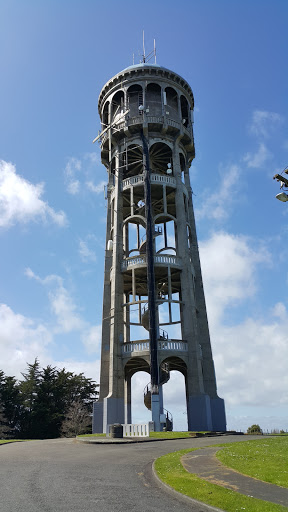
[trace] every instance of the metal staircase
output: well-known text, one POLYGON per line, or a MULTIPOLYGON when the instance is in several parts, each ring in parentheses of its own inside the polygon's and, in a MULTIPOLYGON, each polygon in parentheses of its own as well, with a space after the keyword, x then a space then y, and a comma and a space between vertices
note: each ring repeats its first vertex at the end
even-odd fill
MULTIPOLYGON (((143 235, 140 241, 139 248, 140 255, 146 253, 146 235, 147 234, 143 235)), ((155 226, 155 229, 153 234, 153 238, 157 238, 156 237, 161 235, 162 233, 162 227, 160 226, 155 226)))
MULTIPOLYGON (((144 403, 147 409, 151 411, 151 384, 149 383, 145 386, 144 391, 144 403)), ((166 418, 166 431, 172 431, 173 429, 173 417, 171 413, 163 407, 163 413, 165 414, 166 418)), ((165 382, 169 381, 170 376, 169 376, 165 382)), ((166 364, 168 363, 163 363, 166 364)))

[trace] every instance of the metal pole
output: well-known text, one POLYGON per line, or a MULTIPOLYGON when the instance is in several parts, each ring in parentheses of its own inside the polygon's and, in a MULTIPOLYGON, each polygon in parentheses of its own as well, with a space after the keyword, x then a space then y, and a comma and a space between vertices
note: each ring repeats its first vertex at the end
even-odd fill
POLYGON ((147 269, 148 302, 149 314, 149 328, 150 350, 150 363, 151 385, 151 398, 152 420, 154 424, 155 431, 160 431, 160 412, 159 389, 158 345, 158 325, 156 315, 155 279, 154 266, 154 253, 153 240, 154 226, 152 212, 149 155, 147 143, 143 131, 141 134, 143 146, 144 187, 145 205, 146 229, 146 247, 147 269))

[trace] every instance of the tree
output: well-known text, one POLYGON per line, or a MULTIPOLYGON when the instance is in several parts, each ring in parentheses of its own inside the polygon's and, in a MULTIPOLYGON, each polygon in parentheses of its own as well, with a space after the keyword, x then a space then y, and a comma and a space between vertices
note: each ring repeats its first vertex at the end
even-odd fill
POLYGON ((57 402, 57 382, 58 372, 56 368, 48 365, 47 368, 43 368, 41 374, 34 405, 34 421, 33 425, 34 433, 34 437, 41 438, 51 438, 58 437, 61 426, 64 416, 64 412, 57 402))
POLYGON ((65 437, 74 437, 80 434, 86 433, 91 427, 91 415, 83 404, 83 402, 78 398, 72 402, 67 412, 61 428, 61 434, 65 437))
POLYGON ((258 424, 253 424, 252 426, 247 429, 247 434, 262 434, 262 430, 258 424))
POLYGON ((2 403, 0 400, 0 439, 4 439, 8 437, 9 431, 7 424, 8 423, 4 413, 4 408, 2 403))
POLYGON ((41 375, 40 364, 37 358, 36 358, 33 364, 28 364, 27 373, 22 373, 24 380, 20 381, 19 387, 21 398, 21 404, 20 423, 21 437, 28 438, 37 438, 37 425, 35 421, 35 405, 38 393, 38 390, 41 379, 41 375))
POLYGON ((19 388, 17 380, 13 377, 5 376, 4 372, 0 370, 0 403, 2 404, 3 412, 7 429, 7 436, 11 438, 17 436, 20 429, 21 400, 19 388))
POLYGON ((86 377, 81 373, 77 375, 64 369, 60 370, 50 365, 41 369, 37 357, 33 364, 29 364, 26 373, 22 373, 23 379, 18 381, 13 377, 6 377, 4 373, 0 370, 0 399, 3 405, 3 413, 8 423, 10 437, 14 435, 20 438, 40 439, 49 438, 55 438, 61 436, 61 426, 67 415, 70 408, 76 403, 81 404, 89 419, 89 423, 84 423, 84 415, 82 421, 87 429, 91 421, 92 404, 98 395, 97 384, 91 379, 86 377))

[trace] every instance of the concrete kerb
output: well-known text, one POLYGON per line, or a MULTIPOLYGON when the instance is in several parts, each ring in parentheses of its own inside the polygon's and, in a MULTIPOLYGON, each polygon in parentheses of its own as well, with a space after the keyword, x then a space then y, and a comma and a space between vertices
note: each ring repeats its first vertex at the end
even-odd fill
POLYGON ((189 504, 193 504, 199 506, 203 509, 203 512, 205 511, 209 512, 223 512, 223 509, 216 508, 210 505, 208 505, 203 502, 197 500, 178 492, 167 484, 165 483, 159 478, 155 469, 155 460, 152 464, 152 474, 159 487, 161 487, 167 492, 181 501, 189 504))
MULTIPOLYGON (((125 444, 138 443, 153 442, 164 441, 189 440, 197 438, 210 437, 219 437, 229 435, 233 433, 230 432, 228 433, 216 433, 202 434, 198 433, 194 436, 185 437, 163 438, 136 437, 130 438, 131 437, 121 438, 98 437, 92 438, 83 438, 76 435, 76 441, 79 441, 83 443, 92 444, 125 444)), ((235 434, 239 434, 239 432, 232 432, 235 434)))
POLYGON ((76 435, 76 441, 88 444, 122 444, 143 443, 167 441, 186 440, 191 440, 191 437, 183 438, 182 437, 176 438, 140 438, 141 437, 135 438, 108 438, 104 437, 94 438, 81 438, 76 435))

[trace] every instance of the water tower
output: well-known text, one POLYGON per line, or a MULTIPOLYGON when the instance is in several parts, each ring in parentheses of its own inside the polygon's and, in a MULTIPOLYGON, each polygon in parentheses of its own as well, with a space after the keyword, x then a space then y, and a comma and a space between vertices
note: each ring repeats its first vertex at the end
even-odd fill
POLYGON ((148 384, 143 397, 146 406, 151 409, 156 431, 161 429, 160 419, 163 412, 162 386, 169 380, 170 372, 176 370, 184 374, 187 403, 188 430, 226 431, 224 400, 218 397, 206 310, 193 208, 189 169, 195 155, 193 131, 194 98, 190 86, 181 76, 161 66, 145 62, 127 68, 109 80, 101 91, 98 105, 102 128, 99 138, 102 162, 108 171, 107 198, 107 216, 100 384, 99 400, 94 404, 93 421, 93 432, 106 432, 107 424, 120 423, 131 423, 131 378, 138 371, 146 371, 148 384))

